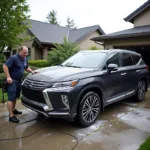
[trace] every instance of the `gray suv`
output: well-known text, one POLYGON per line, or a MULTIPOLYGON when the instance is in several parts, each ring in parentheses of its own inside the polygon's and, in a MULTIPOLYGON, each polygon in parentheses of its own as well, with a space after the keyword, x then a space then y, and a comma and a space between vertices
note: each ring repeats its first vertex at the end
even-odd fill
POLYGON ((87 50, 79 52, 67 60, 63 63, 57 66, 48 67, 37 70, 40 73, 36 74, 29 74, 23 82, 22 85, 22 104, 27 107, 48 117, 69 118, 73 118, 79 124, 85 127, 92 125, 96 120, 100 113, 104 108, 106 106, 129 97, 133 97, 137 102, 143 101, 148 88, 148 66, 144 62, 140 54, 131 51, 123 50, 87 50))

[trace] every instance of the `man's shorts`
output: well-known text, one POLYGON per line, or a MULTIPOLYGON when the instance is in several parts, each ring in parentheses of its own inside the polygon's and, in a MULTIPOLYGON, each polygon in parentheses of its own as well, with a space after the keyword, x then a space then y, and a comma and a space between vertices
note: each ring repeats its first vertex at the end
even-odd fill
POLYGON ((7 89, 8 101, 13 101, 20 97, 21 87, 21 82, 15 81, 14 80, 11 84, 7 84, 7 89))

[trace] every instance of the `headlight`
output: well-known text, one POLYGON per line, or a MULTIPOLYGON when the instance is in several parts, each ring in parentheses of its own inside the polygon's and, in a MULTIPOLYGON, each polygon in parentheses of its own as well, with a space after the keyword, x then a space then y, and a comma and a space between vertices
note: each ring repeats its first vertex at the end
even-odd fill
POLYGON ((78 80, 72 80, 74 81, 62 82, 58 83, 54 83, 52 86, 52 88, 65 87, 73 87, 77 84, 78 80))

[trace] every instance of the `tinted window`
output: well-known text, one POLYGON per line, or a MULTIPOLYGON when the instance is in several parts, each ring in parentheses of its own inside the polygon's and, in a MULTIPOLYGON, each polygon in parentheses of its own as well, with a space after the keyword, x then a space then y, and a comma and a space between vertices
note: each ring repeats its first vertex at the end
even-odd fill
POLYGON ((134 55, 132 56, 134 60, 134 64, 137 64, 139 61, 141 57, 138 55, 134 55))
POLYGON ((142 59, 140 63, 140 65, 145 65, 145 63, 143 59, 142 59))
POLYGON ((107 54, 108 53, 102 52, 80 52, 71 57, 63 63, 62 62, 62 66, 70 67, 74 67, 89 68, 95 68, 99 66, 103 61, 105 58, 107 54))
POLYGON ((115 64, 119 66, 120 68, 120 53, 115 53, 111 54, 106 62, 107 67, 109 64, 115 64))
POLYGON ((132 60, 132 55, 129 53, 123 53, 122 56, 122 66, 129 66, 134 65, 133 58, 132 60))

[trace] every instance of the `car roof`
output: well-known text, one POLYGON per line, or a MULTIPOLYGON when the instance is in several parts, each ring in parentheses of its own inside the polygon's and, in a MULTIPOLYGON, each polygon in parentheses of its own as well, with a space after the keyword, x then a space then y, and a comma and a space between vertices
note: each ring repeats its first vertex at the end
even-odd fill
POLYGON ((141 56, 140 55, 140 54, 136 52, 131 50, 117 49, 111 49, 107 50, 83 50, 79 52, 87 52, 85 53, 89 52, 90 54, 90 52, 95 53, 99 52, 102 53, 107 53, 120 52, 130 53, 133 54, 141 56))

